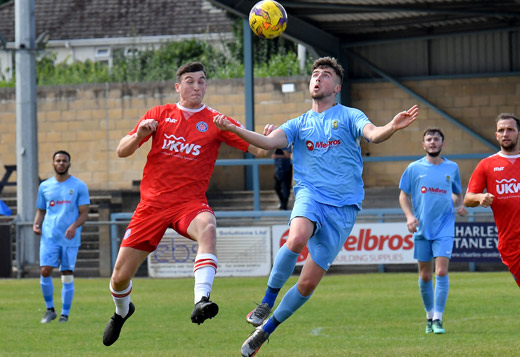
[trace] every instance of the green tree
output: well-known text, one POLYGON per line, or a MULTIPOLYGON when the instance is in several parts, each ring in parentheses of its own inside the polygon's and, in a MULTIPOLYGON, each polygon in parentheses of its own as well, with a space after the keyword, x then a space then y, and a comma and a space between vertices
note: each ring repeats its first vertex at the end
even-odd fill
MULTIPOLYGON (((241 37, 237 37, 235 41, 229 45, 229 54, 217 50, 207 42, 199 40, 189 40, 168 43, 157 49, 149 49, 138 51, 125 55, 124 49, 115 49, 113 55, 113 64, 111 68, 105 63, 91 61, 68 63, 70 61, 56 62, 56 54, 47 54, 37 59, 36 69, 37 75, 37 85, 57 85, 87 83, 123 82, 138 82, 168 80, 174 80, 176 71, 179 66, 190 61, 199 61, 205 64, 210 78, 241 78, 244 72, 243 57, 241 50, 242 42, 241 37)), ((290 76, 308 73, 308 67, 303 73, 300 69, 296 51, 296 45, 282 39, 266 40, 257 38, 255 42, 255 57, 254 68, 256 77, 290 76)), ((0 77, 0 87, 15 87, 15 77, 8 81, 0 77)))

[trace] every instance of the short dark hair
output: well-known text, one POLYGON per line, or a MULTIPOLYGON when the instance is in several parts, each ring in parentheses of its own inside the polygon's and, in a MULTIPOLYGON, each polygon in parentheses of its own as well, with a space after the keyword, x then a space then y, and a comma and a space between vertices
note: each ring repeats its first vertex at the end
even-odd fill
POLYGON ((440 137, 441 136, 443 142, 444 140, 444 134, 440 128, 436 127, 429 127, 425 129, 423 133, 423 142, 426 135, 433 135, 436 133, 438 133, 440 137))
POLYGON ((66 155, 68 158, 70 163, 71 159, 70 154, 67 152, 63 150, 58 150, 60 151, 56 151, 53 155, 52 159, 54 160, 56 155, 61 154, 66 155))
POLYGON ((205 77, 207 77, 207 75, 205 67, 202 63, 196 62, 190 62, 179 67, 176 74, 176 79, 177 83, 180 83, 182 75, 186 73, 190 73, 202 71, 203 72, 205 77))
POLYGON ((317 59, 313 64, 311 72, 314 72, 315 69, 324 67, 328 67, 334 70, 340 80, 340 85, 343 81, 344 75, 344 71, 342 66, 338 63, 336 59, 332 57, 322 57, 318 59, 317 59))
POLYGON ((496 120, 497 124, 500 120, 505 120, 512 119, 516 122, 517 130, 519 130, 520 132, 520 120, 514 114, 508 113, 503 113, 499 114, 496 120))

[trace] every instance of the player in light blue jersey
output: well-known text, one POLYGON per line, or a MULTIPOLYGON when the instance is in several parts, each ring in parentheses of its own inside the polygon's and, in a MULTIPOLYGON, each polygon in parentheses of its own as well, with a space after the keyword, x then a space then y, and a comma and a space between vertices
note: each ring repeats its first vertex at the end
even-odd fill
POLYGON ((419 287, 427 317, 426 333, 442 334, 445 332, 442 321, 449 290, 448 266, 453 246, 455 226, 455 215, 454 204, 459 215, 463 216, 467 214, 463 202, 459 170, 456 163, 445 158, 440 155, 445 144, 443 132, 438 128, 428 128, 424 131, 422 145, 426 153, 425 157, 411 163, 404 172, 399 183, 400 192, 399 201, 405 215, 409 232, 414 234, 414 258, 418 260, 419 280, 419 287), (435 292, 433 288, 432 274, 433 268, 433 259, 435 259, 435 292))
POLYGON ((327 271, 343 245, 354 224, 364 196, 362 173, 363 164, 359 142, 362 137, 374 143, 380 143, 391 137, 394 132, 410 125, 418 117, 418 107, 414 106, 407 111, 400 112, 387 124, 379 127, 372 124, 362 111, 337 104, 334 97, 340 92, 343 79, 343 69, 334 58, 325 57, 314 61, 309 88, 312 99, 312 109, 299 117, 288 121, 279 128, 267 127, 263 135, 242 128, 234 127, 224 117, 216 117, 214 122, 222 130, 230 130, 253 145, 269 150, 293 146, 293 154, 295 203, 290 220, 290 229, 287 243, 278 251, 267 285, 267 290, 261 304, 248 314, 246 320, 258 328, 242 345, 242 356, 253 356, 279 324, 283 322, 307 301, 327 271), (310 254, 307 258, 297 283, 284 296, 272 316, 268 318, 280 290, 292 273, 299 255, 307 243, 310 254))
POLYGON ((53 156, 53 165, 55 172, 55 176, 43 181, 39 187, 36 205, 37 209, 33 224, 34 234, 41 235, 40 246, 40 284, 47 310, 40 323, 49 323, 56 318, 53 295, 54 291, 52 276, 53 268, 60 267, 62 284, 62 310, 59 322, 67 322, 74 294, 74 272, 78 251, 81 244, 81 232, 83 223, 87 220, 90 201, 87 185, 69 174, 70 162, 70 155, 65 151, 59 150, 53 156))

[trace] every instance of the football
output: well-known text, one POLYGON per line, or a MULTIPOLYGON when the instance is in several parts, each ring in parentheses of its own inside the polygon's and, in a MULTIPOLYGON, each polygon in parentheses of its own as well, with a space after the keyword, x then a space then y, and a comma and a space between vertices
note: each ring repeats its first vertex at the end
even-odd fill
POLYGON ((282 5, 275 1, 269 0, 260 1, 254 5, 249 14, 249 23, 252 30, 256 35, 262 38, 271 39, 278 37, 284 32, 287 26, 287 13, 282 5))

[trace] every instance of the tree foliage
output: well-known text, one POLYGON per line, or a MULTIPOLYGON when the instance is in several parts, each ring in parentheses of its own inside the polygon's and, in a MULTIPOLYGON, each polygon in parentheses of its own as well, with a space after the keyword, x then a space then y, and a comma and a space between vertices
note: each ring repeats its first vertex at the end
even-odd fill
MULTIPOLYGON (((168 80, 174 79, 177 68, 182 64, 192 61, 198 61, 205 64, 210 78, 239 78, 244 76, 242 29, 241 20, 237 20, 234 26, 235 40, 222 46, 227 50, 219 50, 207 42, 200 40, 186 40, 179 42, 172 42, 165 44, 158 49, 148 49, 125 54, 124 49, 114 49, 112 66, 99 62, 89 60, 82 62, 66 60, 58 63, 54 54, 46 54, 37 59, 36 69, 37 75, 37 85, 56 85, 90 83, 121 82, 138 82, 168 80)), ((272 40, 260 39, 253 35, 253 52, 255 77, 290 76, 308 73, 310 63, 306 63, 306 68, 301 72, 296 52, 297 48, 295 43, 280 38, 272 40)), ((0 79, 0 87, 14 87, 15 83, 14 77, 9 81, 0 79)))

